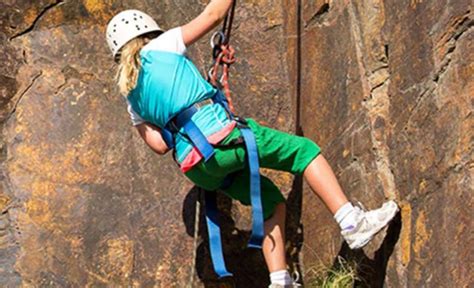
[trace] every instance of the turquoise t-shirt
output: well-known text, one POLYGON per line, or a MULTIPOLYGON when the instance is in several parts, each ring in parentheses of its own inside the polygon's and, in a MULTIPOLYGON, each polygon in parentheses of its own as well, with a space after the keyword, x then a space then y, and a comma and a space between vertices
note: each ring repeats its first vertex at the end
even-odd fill
MULTIPOLYGON (((154 50, 142 50, 140 54, 142 66, 135 89, 131 91, 127 98, 133 109, 144 120, 162 128, 176 115, 193 104, 212 97, 218 91, 204 79, 194 64, 186 56, 177 53, 154 50)), ((218 104, 203 106, 192 118, 195 123, 207 137, 221 130, 230 123, 224 108, 218 104)), ((184 137, 178 133, 175 137, 177 162, 182 162, 192 149, 192 144, 184 137)))

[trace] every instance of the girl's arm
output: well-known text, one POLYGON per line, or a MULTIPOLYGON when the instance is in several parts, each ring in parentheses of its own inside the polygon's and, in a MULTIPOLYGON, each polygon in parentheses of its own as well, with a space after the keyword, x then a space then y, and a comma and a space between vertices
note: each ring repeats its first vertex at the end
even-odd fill
POLYGON ((231 6, 233 0, 212 0, 206 7, 204 11, 197 17, 182 27, 183 40, 185 45, 188 46, 195 42, 214 28, 223 20, 231 6))
POLYGON ((146 143, 152 150, 158 154, 163 155, 170 150, 167 146, 161 135, 161 129, 149 123, 143 123, 135 126, 137 129, 140 135, 146 143))
MULTIPOLYGON (((231 6, 233 0, 211 0, 211 1, 200 15, 185 25, 181 27, 182 31, 184 45, 188 46, 191 45, 218 25, 223 20, 231 6)), ((158 154, 162 155, 166 153, 170 150, 167 146, 161 135, 161 129, 149 123, 143 123, 135 126, 137 129, 140 135, 150 148, 158 154)))

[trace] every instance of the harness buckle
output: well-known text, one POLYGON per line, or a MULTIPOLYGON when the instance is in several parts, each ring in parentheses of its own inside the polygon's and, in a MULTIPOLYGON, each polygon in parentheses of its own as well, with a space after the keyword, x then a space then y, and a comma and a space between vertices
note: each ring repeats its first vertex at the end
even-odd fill
MULTIPOLYGON (((211 98, 209 98, 193 104, 193 105, 188 108, 189 109, 192 107, 196 108, 198 110, 202 109, 202 107, 213 104, 216 102, 211 98)), ((179 124, 178 126, 177 120, 177 116, 176 116, 172 118, 166 126, 169 126, 170 130, 174 132, 179 132, 180 128, 181 128, 179 124)))
POLYGON ((213 102, 212 98, 208 98, 210 99, 206 99, 202 101, 195 103, 194 106, 199 109, 200 109, 205 106, 207 105, 211 105, 214 104, 214 100, 213 102))
POLYGON ((247 120, 243 118, 238 116, 234 116, 234 120, 238 123, 239 127, 245 127, 243 128, 249 127, 248 124, 247 120))

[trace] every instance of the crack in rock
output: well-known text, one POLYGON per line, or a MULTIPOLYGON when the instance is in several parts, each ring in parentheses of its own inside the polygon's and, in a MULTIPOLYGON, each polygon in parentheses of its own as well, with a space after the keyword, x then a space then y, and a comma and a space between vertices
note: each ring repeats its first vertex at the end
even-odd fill
POLYGON ((274 24, 267 27, 262 31, 267 32, 273 30, 282 26, 282 24, 280 23, 276 24, 274 24))
POLYGON ((33 76, 33 77, 28 85, 18 97, 17 101, 15 102, 13 107, 9 114, 6 117, 2 122, 7 122, 16 111, 17 107, 19 103, 27 92, 28 93, 29 92, 37 80, 43 73, 41 70, 40 72, 33 76))
POLYGON ((378 67, 371 72, 367 67, 369 66, 364 44, 361 24, 356 15, 354 5, 352 2, 348 7, 348 11, 350 22, 350 27, 352 36, 354 43, 356 56, 358 60, 359 71, 361 78, 362 91, 367 98, 363 105, 366 109, 370 124, 370 132, 378 178, 381 184, 385 196, 390 199, 395 199, 398 195, 394 174, 391 168, 391 164, 386 136, 386 126, 391 126, 385 122, 389 122, 390 112, 389 114, 390 98, 388 92, 390 81, 389 58, 388 45, 384 44, 382 48, 384 52, 384 57, 377 62, 378 67))
POLYGON ((457 40, 466 32, 471 29, 474 25, 474 19, 470 18, 469 13, 454 23, 453 26, 455 26, 454 30, 443 43, 442 43, 438 49, 442 49, 443 47, 447 47, 446 52, 442 58, 439 67, 433 76, 433 81, 438 82, 440 78, 444 73, 447 69, 451 62, 452 58, 452 54, 455 50, 457 46, 457 40))
POLYGON ((64 0, 57 0, 57 1, 48 5, 44 7, 36 17, 30 26, 26 28, 26 29, 15 34, 9 38, 9 42, 28 33, 32 31, 43 16, 50 10, 64 3, 64 0))
POLYGON ((324 3, 316 12, 308 21, 305 25, 304 28, 306 28, 314 25, 321 24, 324 20, 325 16, 329 13, 330 7, 329 3, 324 3))
POLYGON ((421 105, 421 104, 426 97, 424 96, 429 95, 430 95, 436 90, 434 86, 434 85, 427 84, 425 88, 421 92, 417 98, 415 104, 409 111, 408 114, 408 118, 406 126, 405 125, 404 129, 407 129, 409 124, 410 124, 412 118, 421 105))

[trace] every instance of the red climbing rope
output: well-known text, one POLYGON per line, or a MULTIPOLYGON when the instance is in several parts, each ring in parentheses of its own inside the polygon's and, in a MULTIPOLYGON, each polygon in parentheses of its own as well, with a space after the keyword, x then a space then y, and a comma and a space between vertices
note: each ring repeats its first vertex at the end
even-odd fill
POLYGON ((234 107, 231 98, 231 94, 229 82, 229 67, 236 62, 235 51, 229 43, 231 34, 232 24, 234 16, 234 12, 237 0, 234 0, 231 9, 225 18, 222 30, 215 33, 211 39, 211 46, 213 49, 213 54, 214 62, 208 74, 208 81, 214 86, 222 89, 227 100, 230 109, 232 113, 235 113, 234 107), (217 36, 218 38, 217 43, 213 43, 217 36), (222 72, 219 73, 220 67, 222 67, 222 72))
POLYGON ((215 60, 214 66, 210 69, 210 76, 209 80, 211 84, 217 87, 222 86, 223 91, 226 98, 228 102, 229 108, 233 114, 235 112, 234 107, 231 98, 231 94, 229 82, 229 68, 231 64, 235 63, 236 59, 234 55, 235 51, 231 46, 227 44, 223 44, 220 48, 220 52, 215 60), (218 79, 218 73, 221 66, 222 68, 221 79, 218 79))

